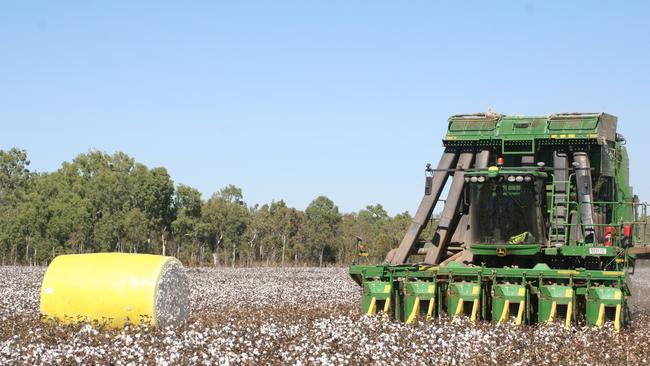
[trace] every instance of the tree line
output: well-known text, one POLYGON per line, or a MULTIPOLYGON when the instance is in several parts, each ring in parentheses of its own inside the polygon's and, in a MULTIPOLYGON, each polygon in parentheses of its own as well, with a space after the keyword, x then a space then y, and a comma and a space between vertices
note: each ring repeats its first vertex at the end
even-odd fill
POLYGON ((242 266, 267 265, 345 265, 358 257, 354 239, 361 237, 365 241, 370 261, 381 261, 389 249, 397 246, 412 218, 407 212, 391 217, 379 203, 353 213, 342 213, 332 200, 323 196, 316 197, 304 211, 290 207, 282 200, 261 204, 247 204, 240 188, 230 185, 222 188, 205 200, 197 189, 187 185, 174 183, 165 168, 149 168, 122 152, 112 154, 96 151, 80 154, 70 162, 65 162, 54 172, 42 173, 30 171, 27 151, 16 148, 0 151, 0 263, 5 264, 46 264, 59 254, 102 252, 109 251, 174 255, 187 265, 242 266))

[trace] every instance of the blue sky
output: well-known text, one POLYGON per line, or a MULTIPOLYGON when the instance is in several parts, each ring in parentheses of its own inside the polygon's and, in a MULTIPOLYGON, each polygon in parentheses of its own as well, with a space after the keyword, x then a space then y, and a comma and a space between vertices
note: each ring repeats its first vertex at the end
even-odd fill
POLYGON ((207 197, 226 184, 241 186, 248 203, 284 199, 291 205, 303 209, 316 195, 328 195, 345 211, 356 211, 368 204, 381 203, 392 213, 415 210, 423 191, 423 165, 437 162, 448 115, 492 109, 506 114, 544 114, 566 111, 604 111, 619 116, 619 130, 628 137, 632 169, 632 183, 642 199, 650 199, 646 165, 650 95, 650 7, 647 2, 534 1, 454 2, 416 1, 275 1, 137 1, 90 2, 86 1, 3 2, 0 6, 0 148, 20 147, 28 150, 34 170, 56 170, 62 162, 90 149, 124 151, 150 167, 166 166, 175 181, 197 187, 207 197))

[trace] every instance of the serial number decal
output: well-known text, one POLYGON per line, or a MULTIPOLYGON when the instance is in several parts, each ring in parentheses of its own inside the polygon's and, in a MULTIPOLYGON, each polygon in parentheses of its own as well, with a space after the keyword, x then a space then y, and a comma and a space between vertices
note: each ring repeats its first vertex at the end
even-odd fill
POLYGON ((605 248, 590 248, 589 250, 589 254, 594 255, 606 255, 607 253, 607 249, 605 248))

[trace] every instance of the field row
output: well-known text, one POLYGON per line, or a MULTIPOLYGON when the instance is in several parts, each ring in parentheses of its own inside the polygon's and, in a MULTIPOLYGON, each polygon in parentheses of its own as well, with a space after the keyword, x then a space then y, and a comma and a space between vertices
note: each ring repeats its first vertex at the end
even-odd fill
POLYGON ((643 365, 650 363, 650 349, 645 345, 650 333, 650 320, 645 314, 637 314, 632 327, 617 335, 609 329, 592 330, 586 328, 566 330, 558 325, 521 327, 495 326, 485 322, 473 327, 464 319, 447 319, 407 326, 380 318, 360 315, 358 309, 360 290, 347 276, 344 269, 192 269, 188 271, 191 281, 192 316, 188 322, 179 326, 160 329, 131 327, 121 331, 97 329, 82 325, 59 327, 43 325, 38 318, 39 285, 44 271, 40 268, 2 267, 0 271, 0 314, 3 325, 0 329, 0 364, 204 364, 395 364, 482 365, 486 364, 539 365, 616 365, 620 364, 643 365))

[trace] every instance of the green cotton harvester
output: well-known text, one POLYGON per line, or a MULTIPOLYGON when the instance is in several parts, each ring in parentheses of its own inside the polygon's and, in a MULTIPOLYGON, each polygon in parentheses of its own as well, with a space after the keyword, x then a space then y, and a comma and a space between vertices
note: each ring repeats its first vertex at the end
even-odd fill
POLYGON ((379 313, 407 323, 432 319, 445 313, 451 316, 467 316, 474 322, 481 320, 503 323, 523 324, 561 322, 567 326, 582 324, 596 327, 611 322, 617 331, 629 322, 628 299, 631 295, 627 282, 633 272, 636 256, 650 251, 644 244, 646 205, 640 203, 629 184, 628 161, 625 138, 617 132, 617 117, 603 113, 578 113, 556 114, 545 117, 506 116, 494 113, 451 116, 447 134, 443 140, 444 152, 436 168, 428 165, 425 174, 425 193, 413 220, 398 248, 391 250, 382 265, 356 264, 349 268, 350 275, 363 289, 362 311, 370 315, 379 313), (431 219, 437 202, 445 202, 440 215, 431 219), (431 240, 423 240, 423 231, 431 221, 431 240), (452 178, 445 200, 440 199, 449 177, 452 178))

